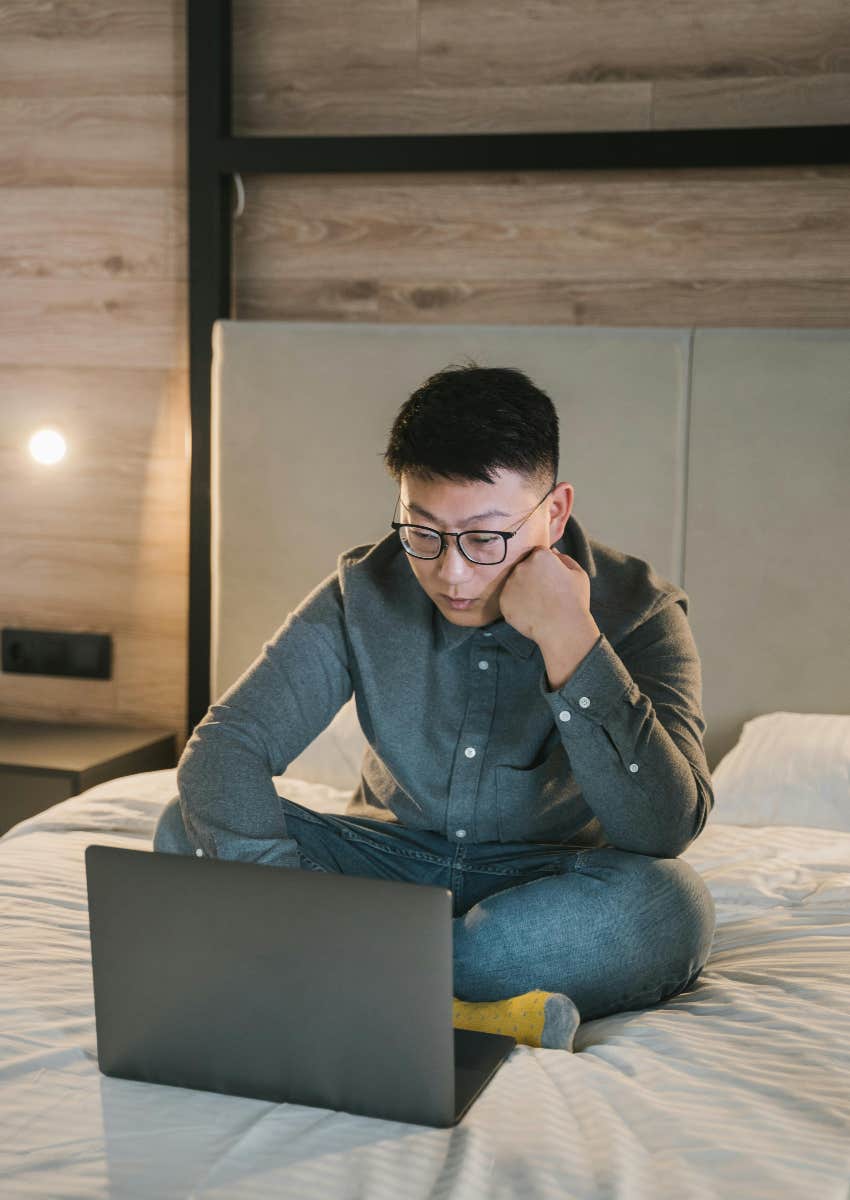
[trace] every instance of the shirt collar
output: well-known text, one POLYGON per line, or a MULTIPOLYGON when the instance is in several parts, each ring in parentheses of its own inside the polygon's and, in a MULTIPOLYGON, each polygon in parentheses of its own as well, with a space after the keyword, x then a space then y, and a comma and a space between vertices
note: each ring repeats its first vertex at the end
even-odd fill
POLYGON ((519 658, 526 659, 532 655, 537 644, 501 618, 485 626, 461 627, 449 621, 435 604, 433 614, 433 626, 436 653, 441 653, 452 650, 466 642, 474 634, 491 633, 494 640, 519 658))

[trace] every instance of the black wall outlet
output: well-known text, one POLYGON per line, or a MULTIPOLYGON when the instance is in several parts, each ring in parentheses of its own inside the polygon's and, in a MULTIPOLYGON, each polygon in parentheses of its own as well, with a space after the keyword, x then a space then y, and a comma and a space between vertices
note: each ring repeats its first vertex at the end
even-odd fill
POLYGON ((85 633, 69 633, 13 628, 2 628, 2 668, 3 672, 100 679, 111 679, 112 653, 112 635, 85 633))

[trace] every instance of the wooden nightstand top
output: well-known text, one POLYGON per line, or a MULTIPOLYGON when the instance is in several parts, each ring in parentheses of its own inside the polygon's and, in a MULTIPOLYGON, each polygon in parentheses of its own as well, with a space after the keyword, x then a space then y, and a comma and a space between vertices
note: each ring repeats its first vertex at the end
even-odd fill
POLYGON ((160 742, 175 741, 174 731, 156 727, 93 725, 83 725, 0 718, 0 766, 83 773, 103 763, 160 742))

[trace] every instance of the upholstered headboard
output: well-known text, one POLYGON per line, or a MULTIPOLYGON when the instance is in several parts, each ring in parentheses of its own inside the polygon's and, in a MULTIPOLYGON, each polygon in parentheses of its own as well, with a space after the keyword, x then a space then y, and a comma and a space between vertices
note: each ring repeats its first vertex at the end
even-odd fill
MULTIPOLYGON (((461 326, 218 320, 213 331, 212 428, 212 597, 211 696, 214 701, 250 664, 293 608, 332 570, 342 550, 386 535, 398 492, 381 459, 399 405, 430 375, 451 363, 519 367, 552 397, 561 429, 559 477, 575 487, 574 512, 589 537, 650 561, 660 574, 685 588, 690 598, 689 615, 702 661, 707 758, 712 770, 737 740, 743 721, 767 711, 848 712, 847 648, 850 643, 850 599, 848 457, 850 446, 850 330, 662 329, 509 325, 461 326)), ((332 726, 353 714, 353 700, 332 726)))

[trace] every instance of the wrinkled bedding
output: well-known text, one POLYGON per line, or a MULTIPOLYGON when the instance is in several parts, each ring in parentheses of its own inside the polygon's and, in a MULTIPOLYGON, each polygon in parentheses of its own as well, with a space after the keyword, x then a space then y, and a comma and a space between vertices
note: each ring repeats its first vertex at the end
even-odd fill
MULTIPOLYGON (((573 1054, 519 1045, 456 1128, 432 1129, 331 1111, 108 1078, 97 1067, 84 854, 90 842, 150 850, 155 819, 176 790, 173 769, 116 778, 20 823, 0 839, 0 1195, 12 1197, 228 1197, 397 1198, 594 1197, 846 1200, 850 1186, 850 831, 788 826, 742 827, 711 822, 683 857, 704 876, 716 902, 718 927, 711 956, 693 990, 658 1006, 582 1023, 573 1054)), ((278 791, 322 811, 343 811, 348 794, 320 784, 277 778, 278 791)))

